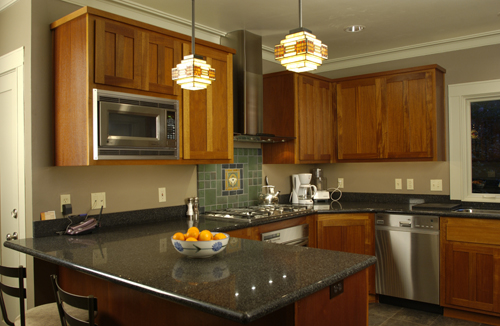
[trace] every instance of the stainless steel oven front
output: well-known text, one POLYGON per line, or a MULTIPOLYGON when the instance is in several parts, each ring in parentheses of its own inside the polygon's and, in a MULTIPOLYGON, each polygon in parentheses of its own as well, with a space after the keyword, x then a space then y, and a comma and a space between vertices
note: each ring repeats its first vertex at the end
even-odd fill
POLYGON ((93 134, 94 160, 109 159, 178 159, 178 101, 169 99, 93 89, 93 134))
POLYGON ((309 224, 303 224, 295 226, 264 233, 261 234, 261 240, 267 242, 298 246, 303 246, 307 247, 309 243, 309 224))

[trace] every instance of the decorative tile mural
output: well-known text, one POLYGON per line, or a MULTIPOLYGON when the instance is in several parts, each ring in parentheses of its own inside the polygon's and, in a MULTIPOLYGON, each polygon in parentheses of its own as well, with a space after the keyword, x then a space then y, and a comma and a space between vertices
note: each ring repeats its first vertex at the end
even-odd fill
POLYGON ((244 207, 258 204, 258 195, 261 191, 262 183, 262 153, 261 149, 253 148, 234 148, 234 164, 220 164, 198 165, 198 175, 197 173, 199 203, 201 212, 227 208, 244 207))

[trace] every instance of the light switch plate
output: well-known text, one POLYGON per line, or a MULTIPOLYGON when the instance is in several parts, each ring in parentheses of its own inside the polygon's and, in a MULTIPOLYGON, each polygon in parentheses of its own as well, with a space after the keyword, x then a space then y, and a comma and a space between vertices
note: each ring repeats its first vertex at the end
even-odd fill
POLYGON ((407 179, 407 190, 414 190, 414 180, 412 179, 407 179))
POLYGON ((402 188, 402 179, 398 178, 396 178, 395 181, 395 189, 397 190, 401 190, 402 188))
POLYGON ((162 187, 163 188, 158 188, 159 202, 166 202, 166 188, 162 187))

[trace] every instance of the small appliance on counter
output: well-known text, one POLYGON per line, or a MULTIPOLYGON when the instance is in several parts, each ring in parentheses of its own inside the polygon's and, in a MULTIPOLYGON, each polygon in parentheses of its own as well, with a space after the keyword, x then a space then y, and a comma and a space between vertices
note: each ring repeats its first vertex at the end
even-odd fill
POLYGON ((312 173, 304 173, 300 174, 292 174, 292 192, 290 198, 291 204, 312 205, 313 203, 313 198, 317 192, 317 187, 310 184, 312 177, 312 173))
POLYGON ((323 175, 322 170, 318 168, 314 169, 313 168, 312 179, 312 184, 316 186, 317 188, 316 194, 313 196, 313 200, 316 201, 326 201, 330 199, 330 194, 328 190, 327 184, 327 180, 323 175))
POLYGON ((268 177, 266 175, 265 180, 266 185, 262 186, 262 191, 259 195, 258 201, 260 206, 261 205, 275 205, 279 203, 279 195, 280 191, 275 191, 275 186, 271 185, 269 185, 268 177))

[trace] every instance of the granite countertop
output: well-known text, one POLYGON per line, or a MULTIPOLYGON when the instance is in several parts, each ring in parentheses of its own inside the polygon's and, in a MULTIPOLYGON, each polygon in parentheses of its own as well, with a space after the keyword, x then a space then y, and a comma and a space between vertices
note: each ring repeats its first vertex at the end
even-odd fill
MULTIPOLYGON (((418 210, 414 208, 415 204, 405 203, 375 202, 330 202, 318 203, 314 205, 314 209, 320 214, 345 213, 361 213, 365 212, 376 213, 409 214, 416 215, 434 215, 446 217, 476 218, 493 219, 500 219, 500 208, 496 208, 498 211, 493 210, 488 212, 488 210, 495 209, 494 207, 483 208, 484 211, 478 212, 476 206, 476 212, 458 212, 447 209, 418 210)), ((474 206, 467 203, 457 203, 458 207, 467 208, 474 206)))
MULTIPOLYGON (((310 248, 271 244, 257 241, 231 238, 225 251, 208 259, 192 259, 181 255, 172 247, 171 236, 177 231, 185 231, 188 225, 185 218, 149 224, 98 229, 91 234, 80 236, 57 236, 23 239, 5 242, 5 246, 49 262, 66 267, 162 298, 241 323, 248 323, 298 300, 368 267, 376 262, 376 257, 354 254, 310 248)), ((243 227, 232 223, 206 220, 201 218, 198 225, 200 229, 233 229, 243 227)))

